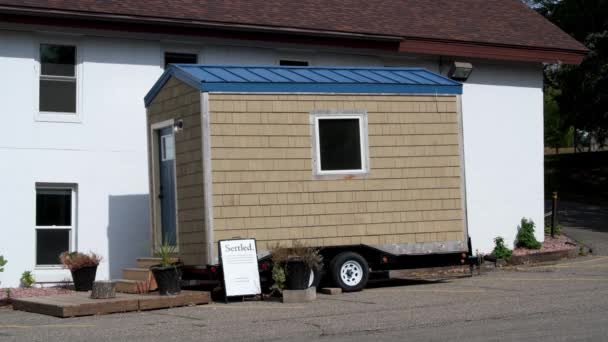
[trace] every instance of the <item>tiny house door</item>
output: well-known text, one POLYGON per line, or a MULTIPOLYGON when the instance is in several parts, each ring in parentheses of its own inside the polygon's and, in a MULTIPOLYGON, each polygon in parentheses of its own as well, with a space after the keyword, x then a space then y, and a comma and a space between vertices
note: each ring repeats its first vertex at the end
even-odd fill
POLYGON ((169 126, 156 131, 158 136, 157 142, 158 146, 157 150, 159 163, 158 173, 158 193, 157 193, 160 209, 160 228, 157 232, 160 238, 157 242, 163 244, 168 244, 172 246, 177 246, 176 217, 176 203, 175 164, 175 145, 173 131, 173 127, 169 126))

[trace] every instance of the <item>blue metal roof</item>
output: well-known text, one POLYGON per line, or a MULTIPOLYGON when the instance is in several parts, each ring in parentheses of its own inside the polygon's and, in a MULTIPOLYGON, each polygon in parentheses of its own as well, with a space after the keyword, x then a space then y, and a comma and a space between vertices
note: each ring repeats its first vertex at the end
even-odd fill
POLYGON ((381 67, 309 67, 280 66, 203 65, 184 64, 174 64, 168 68, 145 97, 147 107, 172 75, 202 92, 304 93, 380 93, 403 94, 462 94, 462 84, 421 68, 381 67))

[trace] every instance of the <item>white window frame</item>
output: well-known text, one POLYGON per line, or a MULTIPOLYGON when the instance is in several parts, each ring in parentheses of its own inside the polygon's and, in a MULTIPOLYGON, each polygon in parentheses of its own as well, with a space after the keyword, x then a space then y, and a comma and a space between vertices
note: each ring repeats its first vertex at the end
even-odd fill
MULTIPOLYGON (((55 122, 78 123, 82 123, 82 112, 81 108, 82 90, 82 59, 81 44, 74 40, 54 39, 40 39, 35 42, 35 90, 34 102, 35 110, 35 121, 44 122, 55 122), (76 84, 76 101, 75 112, 48 112, 40 110, 40 80, 43 78, 41 64, 40 48, 42 44, 53 45, 62 45, 75 47, 75 73, 74 77, 76 84)), ((68 78, 72 79, 72 77, 58 76, 44 76, 48 79, 55 79, 68 78)))
POLYGON ((313 174, 316 176, 332 176, 355 175, 363 175, 368 174, 370 170, 369 165, 368 125, 367 114, 367 110, 317 110, 310 113, 310 117, 312 132, 312 138, 313 174), (334 119, 357 119, 359 123, 361 169, 348 170, 322 170, 321 165, 319 123, 320 120, 331 120, 334 119))
MULTIPOLYGON (((76 221, 77 217, 76 213, 77 207, 77 185, 72 184, 37 183, 35 187, 35 195, 34 200, 36 204, 37 198, 38 190, 71 190, 71 226, 39 226, 35 223, 34 246, 34 253, 35 269, 39 270, 50 269, 63 269, 63 265, 59 263, 55 265, 41 265, 37 264, 37 255, 38 249, 37 240, 37 230, 69 230, 69 251, 73 251, 77 250, 76 245, 76 221)), ((36 223, 37 208, 34 205, 34 222, 36 223)))

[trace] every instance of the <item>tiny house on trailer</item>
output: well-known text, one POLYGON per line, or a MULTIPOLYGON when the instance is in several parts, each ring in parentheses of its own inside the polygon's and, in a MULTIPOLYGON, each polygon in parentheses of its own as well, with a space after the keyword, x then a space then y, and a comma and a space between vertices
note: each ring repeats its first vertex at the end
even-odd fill
POLYGON ((217 241, 234 237, 255 238, 262 258, 273 244, 289 247, 294 241, 320 248, 328 273, 343 274, 335 277, 338 286, 346 290, 356 290, 364 287, 371 271, 456 264, 464 263, 471 254, 466 226, 464 176, 460 104, 461 84, 423 69, 411 68, 300 67, 183 65, 172 65, 160 78, 144 99, 147 108, 152 235, 156 246, 165 243, 173 244, 185 265, 205 267, 218 264, 217 241), (361 272, 340 272, 349 269, 361 272))

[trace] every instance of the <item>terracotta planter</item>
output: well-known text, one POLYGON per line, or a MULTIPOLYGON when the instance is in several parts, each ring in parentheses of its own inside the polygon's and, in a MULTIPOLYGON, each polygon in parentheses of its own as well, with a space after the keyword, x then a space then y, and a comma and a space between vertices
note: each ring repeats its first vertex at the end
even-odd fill
POLYGON ((72 277, 74 283, 75 291, 89 291, 92 289, 93 283, 95 280, 96 275, 97 265, 95 266, 89 266, 80 268, 75 270, 71 270, 72 277))

